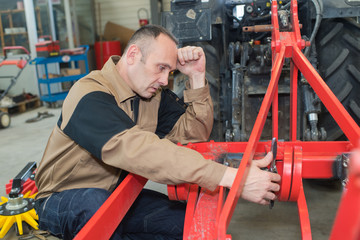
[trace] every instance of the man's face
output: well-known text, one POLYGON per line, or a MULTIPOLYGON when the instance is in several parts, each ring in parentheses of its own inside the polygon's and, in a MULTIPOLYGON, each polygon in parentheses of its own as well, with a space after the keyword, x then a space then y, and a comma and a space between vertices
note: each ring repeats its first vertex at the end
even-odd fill
POLYGON ((157 38, 149 42, 149 47, 148 45, 147 50, 146 57, 140 50, 138 55, 134 57, 134 64, 129 67, 129 76, 130 86, 134 92, 144 98, 151 98, 155 93, 160 86, 166 86, 168 83, 168 76, 171 71, 175 70, 177 61, 177 48, 175 43, 167 36, 161 33, 157 38))

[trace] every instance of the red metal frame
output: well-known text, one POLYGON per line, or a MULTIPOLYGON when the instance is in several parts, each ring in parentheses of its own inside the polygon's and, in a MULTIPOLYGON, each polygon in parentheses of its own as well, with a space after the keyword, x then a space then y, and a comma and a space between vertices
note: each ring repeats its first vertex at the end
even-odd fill
MULTIPOLYGON (((271 105, 272 106, 273 126, 273 136, 278 138, 278 83, 285 57, 290 59, 291 90, 290 119, 290 142, 278 142, 277 168, 282 177, 281 188, 277 194, 280 201, 297 201, 302 237, 304 239, 311 239, 310 221, 302 182, 302 178, 331 178, 334 174, 332 168, 336 157, 344 153, 348 153, 357 146, 360 138, 360 130, 358 126, 306 58, 301 51, 308 44, 301 38, 298 17, 298 6, 296 0, 291 0, 291 20, 292 30, 288 32, 280 31, 278 22, 277 1, 272 1, 272 38, 273 64, 270 82, 248 142, 224 143, 211 142, 207 143, 189 144, 187 147, 202 153, 205 158, 214 160, 223 153, 244 153, 233 185, 225 199, 224 189, 220 187, 213 193, 200 188, 195 185, 187 185, 175 187, 170 187, 169 196, 173 199, 179 199, 188 198, 184 230, 184 239, 231 239, 231 235, 226 235, 226 231, 243 188, 252 159, 256 159, 263 156, 269 151, 271 142, 259 142, 260 137, 271 105), (305 142, 297 141, 296 131, 297 127, 297 88, 298 70, 302 73, 347 137, 350 142, 305 142)), ((131 173, 79 233, 75 239, 106 239, 111 235, 142 188, 146 180, 131 173), (101 225, 100 220, 107 223, 101 225)), ((360 172, 358 159, 354 170, 350 172, 349 185, 343 199, 343 203, 339 209, 338 217, 332 233, 332 239, 338 239, 338 234, 342 234, 351 227, 355 235, 359 238, 360 211, 359 207, 360 191, 360 172), (356 206, 356 215, 351 209, 356 206), (344 219, 348 220, 346 225, 342 224, 344 219)))
MULTIPOLYGON (((225 239, 226 235, 226 230, 243 187, 247 172, 253 158, 257 143, 259 139, 264 126, 265 117, 268 112, 271 102, 277 104, 277 97, 274 98, 274 92, 277 93, 277 84, 284 60, 284 56, 291 59, 291 87, 292 91, 291 100, 291 125, 290 134, 292 142, 296 140, 296 114, 297 98, 295 94, 297 91, 297 70, 300 70, 309 83, 327 108, 330 113, 353 145, 357 146, 360 136, 360 129, 358 126, 306 58, 301 51, 307 44, 301 37, 300 33, 298 17, 298 6, 296 0, 291 0, 291 24, 293 28, 291 32, 280 32, 278 21, 277 6, 277 1, 272 1, 272 25, 273 27, 272 34, 273 66, 270 82, 257 118, 254 126, 234 183, 226 200, 220 217, 217 235, 217 239, 225 239)), ((301 166, 301 154, 302 150, 298 147, 303 144, 296 142, 295 153, 293 153, 291 147, 286 147, 285 155, 289 157, 284 156, 282 178, 282 188, 280 196, 286 198, 290 180, 290 187, 296 187, 297 192, 290 191, 289 200, 298 200, 299 213, 303 239, 311 239, 310 227, 308 217, 302 213, 307 212, 306 203, 302 186, 301 180, 297 179, 302 171, 301 166), (295 156, 296 161, 290 160, 295 156)), ((273 115, 275 119, 273 126, 273 135, 277 137, 277 112, 273 111, 273 115)), ((272 107, 277 110, 277 105, 272 107)), ((328 149, 323 152, 330 151, 328 149)), ((313 145, 319 145, 319 143, 313 145)))

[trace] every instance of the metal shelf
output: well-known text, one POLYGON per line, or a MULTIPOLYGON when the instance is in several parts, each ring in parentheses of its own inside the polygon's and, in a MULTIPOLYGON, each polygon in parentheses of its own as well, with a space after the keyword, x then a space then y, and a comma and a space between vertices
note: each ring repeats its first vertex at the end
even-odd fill
POLYGON ((67 95, 68 91, 61 90, 58 92, 53 93, 51 86, 52 84, 68 82, 72 84, 76 81, 85 76, 89 73, 87 54, 90 46, 84 45, 79 47, 84 49, 83 54, 71 55, 67 55, 51 57, 39 57, 34 59, 29 62, 32 65, 37 65, 36 71, 37 70, 38 83, 40 96, 40 100, 47 102, 55 102, 60 100, 64 100, 67 95), (74 63, 75 66, 79 67, 78 64, 79 61, 84 61, 85 65, 85 72, 75 75, 71 75, 59 77, 54 77, 52 78, 48 76, 50 75, 47 64, 62 63, 74 63), (45 85, 48 93, 43 93, 41 86, 45 85), (43 67, 45 74, 39 73, 39 67, 43 67))
POLYGON ((46 95, 40 96, 40 100, 46 102, 54 102, 65 99, 66 95, 67 97, 68 91, 63 91, 65 92, 53 93, 49 95, 46 95))
POLYGON ((44 84, 48 84, 62 82, 75 81, 87 75, 88 74, 80 74, 78 75, 73 75, 61 77, 45 79, 43 78, 38 78, 38 83, 44 84))

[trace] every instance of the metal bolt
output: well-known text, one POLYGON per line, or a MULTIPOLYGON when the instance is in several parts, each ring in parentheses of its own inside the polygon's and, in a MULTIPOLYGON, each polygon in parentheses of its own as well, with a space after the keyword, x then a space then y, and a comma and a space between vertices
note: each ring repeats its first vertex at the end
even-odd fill
POLYGON ((4 211, 2 210, 0 210, 0 214, 3 214, 4 211))
POLYGON ((348 178, 344 178, 346 179, 342 180, 342 186, 345 187, 346 187, 346 186, 348 182, 348 178))
POLYGON ((343 167, 347 168, 348 166, 349 160, 350 159, 346 157, 345 159, 344 157, 343 166, 343 167))
POLYGON ((10 211, 11 216, 12 215, 15 215, 15 212, 14 211, 10 211))
POLYGON ((25 211, 23 212, 27 212, 29 210, 26 206, 23 210, 25 211))

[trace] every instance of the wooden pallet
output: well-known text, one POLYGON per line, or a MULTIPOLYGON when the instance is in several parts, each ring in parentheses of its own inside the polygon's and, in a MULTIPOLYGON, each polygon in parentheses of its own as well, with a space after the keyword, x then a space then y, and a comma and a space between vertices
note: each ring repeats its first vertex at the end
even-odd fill
POLYGON ((36 97, 29 100, 26 100, 15 104, 8 107, 0 107, 0 110, 4 112, 10 113, 21 113, 26 111, 27 110, 39 107, 41 106, 41 102, 39 98, 37 97, 36 97))

